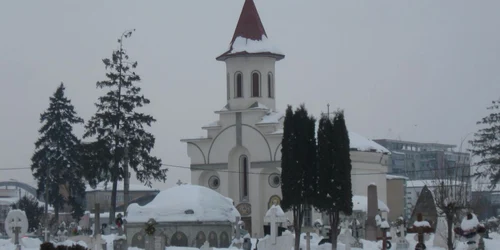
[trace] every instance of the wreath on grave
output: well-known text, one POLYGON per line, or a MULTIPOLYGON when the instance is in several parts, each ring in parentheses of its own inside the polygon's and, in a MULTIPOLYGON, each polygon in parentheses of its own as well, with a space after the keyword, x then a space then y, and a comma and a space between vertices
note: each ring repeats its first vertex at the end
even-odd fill
POLYGON ((156 230, 153 224, 148 223, 145 229, 145 231, 148 235, 152 235, 154 234, 156 230))

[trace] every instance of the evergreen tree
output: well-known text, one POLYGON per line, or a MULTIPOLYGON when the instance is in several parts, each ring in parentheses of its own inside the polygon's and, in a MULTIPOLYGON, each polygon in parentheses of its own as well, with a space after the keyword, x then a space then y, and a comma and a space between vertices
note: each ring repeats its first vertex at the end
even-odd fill
POLYGON ((34 232, 38 227, 41 222, 44 215, 44 207, 39 205, 38 201, 35 197, 31 196, 23 196, 21 199, 11 206, 14 209, 19 209, 24 211, 28 220, 28 232, 34 232))
POLYGON ((288 106, 285 117, 284 126, 284 131, 282 141, 282 159, 281 163, 282 173, 282 184, 281 186, 283 198, 281 204, 282 208, 287 211, 292 211, 294 219, 295 243, 295 248, 299 249, 301 228, 303 223, 304 212, 315 203, 317 181, 318 177, 316 159, 315 119, 309 115, 303 104, 293 114, 292 107, 288 106))
MULTIPOLYGON (((86 125, 85 138, 96 136, 98 143, 92 145, 103 145, 112 156, 112 160, 99 166, 101 175, 97 177, 112 182, 112 191, 109 223, 113 224, 115 214, 117 190, 117 182, 123 178, 123 163, 128 163, 136 173, 137 178, 148 186, 152 186, 152 180, 166 181, 166 169, 162 169, 161 160, 149 154, 155 145, 155 137, 150 133, 145 131, 144 127, 149 126, 156 121, 152 116, 137 111, 151 102, 141 94, 141 88, 137 86, 141 78, 133 71, 138 66, 137 62, 131 62, 123 46, 124 39, 130 37, 133 31, 125 31, 118 40, 119 48, 112 53, 111 59, 102 59, 107 71, 105 80, 96 83, 98 88, 105 88, 109 90, 105 95, 100 97, 96 104, 97 112, 86 125), (128 151, 128 162, 124 162, 126 146, 128 151)), ((104 150, 94 150, 98 152, 104 150)))
POLYGON ((476 123, 484 127, 474 134, 475 138, 470 142, 472 146, 471 153, 475 156, 479 157, 480 161, 475 164, 478 168, 478 172, 481 176, 489 178, 493 187, 500 181, 500 98, 492 103, 491 107, 486 108, 491 111, 491 113, 476 123))
POLYGON ((48 109, 40 115, 40 120, 42 127, 38 130, 41 136, 35 143, 35 152, 31 159, 32 163, 31 167, 34 177, 37 181, 38 185, 38 192, 43 193, 48 192, 49 199, 47 202, 53 206, 55 211, 55 218, 58 219, 59 211, 66 204, 72 205, 73 217, 80 218, 83 214, 83 205, 81 197, 85 196, 85 185, 82 176, 82 169, 79 164, 78 155, 78 151, 79 139, 73 134, 72 127, 75 124, 79 124, 83 123, 82 118, 78 117, 70 100, 65 97, 64 92, 65 88, 62 82, 54 94, 50 99, 50 104, 48 109), (60 192, 62 187, 68 191, 66 198, 60 192), (45 189, 48 184, 48 190, 45 189))
MULTIPOLYGON (((337 242, 338 228, 341 213, 348 215, 352 214, 352 194, 351 171, 350 149, 348 133, 345 123, 343 112, 338 112, 335 116, 333 123, 329 117, 325 115, 320 119, 317 138, 318 138, 318 153, 319 177, 319 185, 318 196, 316 200, 316 208, 319 210, 328 214, 331 228, 330 237, 330 242, 337 242)), ((332 244, 332 249, 337 249, 336 244, 332 244)))

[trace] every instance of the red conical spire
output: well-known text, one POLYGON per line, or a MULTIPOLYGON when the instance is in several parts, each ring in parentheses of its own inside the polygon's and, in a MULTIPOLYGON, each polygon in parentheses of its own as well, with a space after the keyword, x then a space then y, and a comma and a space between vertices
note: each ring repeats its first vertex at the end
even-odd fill
POLYGON ((231 42, 231 46, 233 44, 237 37, 242 37, 248 39, 255 40, 253 41, 258 41, 262 40, 262 36, 264 35, 267 37, 266 33, 253 0, 245 0, 245 2, 237 25, 231 42))
MULTIPOLYGON (((229 50, 224 53, 217 58, 217 60, 224 60, 231 56, 255 54, 266 55, 274 57, 278 60, 280 60, 285 57, 280 53, 272 52, 275 51, 270 48, 266 50, 265 45, 263 48, 255 49, 255 45, 253 48, 254 52, 251 49, 243 50, 239 48, 234 51, 235 47, 235 41, 243 39, 246 40, 247 45, 251 39, 252 42, 258 42, 260 41, 267 42, 267 36, 265 29, 262 23, 259 15, 257 9, 253 0, 245 0, 243 8, 241 12, 239 20, 235 29, 234 34, 231 41, 229 50), (265 39, 266 41, 262 41, 265 39)), ((240 45, 239 47, 241 47, 241 43, 236 42, 240 45)))

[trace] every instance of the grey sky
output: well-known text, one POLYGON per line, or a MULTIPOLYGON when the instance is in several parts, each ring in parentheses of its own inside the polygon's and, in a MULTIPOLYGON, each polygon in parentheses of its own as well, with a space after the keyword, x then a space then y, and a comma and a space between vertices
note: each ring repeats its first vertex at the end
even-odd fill
MULTIPOLYGON (((269 37, 286 55, 286 59, 277 63, 276 76, 277 106, 284 110, 287 104, 297 105, 304 102, 312 114, 319 115, 330 102, 331 109, 344 108, 350 129, 369 138, 388 138, 459 144, 464 135, 477 129, 475 122, 487 113, 485 107, 500 95, 500 31, 499 1, 431 0, 409 1, 254 0, 269 37)), ((151 130, 157 137, 155 152, 165 163, 189 166, 185 144, 178 141, 182 138, 203 135, 202 126, 218 118, 213 112, 226 105, 225 65, 214 58, 227 49, 243 4, 244 0, 138 1, 61 1, 11 1, 2 3, 0 10, 0 71, 2 87, 0 94, 0 148, 1 168, 29 167, 39 124, 39 114, 48 107, 48 99, 61 81, 66 84, 67 92, 80 115, 87 121, 95 111, 94 103, 100 94, 94 83, 104 78, 104 69, 100 59, 110 56, 119 35, 126 29, 135 28, 137 32, 125 43, 130 56, 139 62, 138 72, 142 76, 144 93, 153 102, 146 110, 159 120, 151 130)), ((0 181, 14 178, 34 184, 30 170, 0 171, 0 181)), ((154 184, 161 189, 179 180, 189 181, 189 170, 170 168, 168 184, 154 184)), ((80 136, 83 130, 79 126, 76 131, 80 136)))

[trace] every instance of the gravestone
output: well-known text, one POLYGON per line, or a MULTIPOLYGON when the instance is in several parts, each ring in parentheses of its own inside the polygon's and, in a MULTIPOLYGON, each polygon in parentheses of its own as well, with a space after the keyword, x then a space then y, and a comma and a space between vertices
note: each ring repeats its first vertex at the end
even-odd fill
POLYGON ((288 220, 287 219, 283 211, 279 205, 273 205, 267 212, 264 218, 264 222, 266 223, 270 223, 270 228, 271 240, 272 244, 276 244, 276 240, 278 232, 278 223, 284 223, 288 220))
POLYGON ((16 249, 21 249, 21 247, 19 241, 20 237, 24 236, 27 232, 28 228, 28 221, 25 212, 21 210, 15 209, 12 210, 8 212, 6 219, 5 217, 5 231, 10 238, 14 238, 14 244, 16 247, 16 249))
POLYGON ((351 245, 351 247, 356 248, 363 248, 363 245, 360 240, 362 230, 361 224, 357 218, 356 216, 352 221, 351 224, 353 240, 353 242, 351 245))
POLYGON ((126 239, 117 239, 113 241, 113 250, 126 250, 128 249, 127 244, 127 243, 126 239))
POLYGON ((446 218, 443 216, 439 216, 437 220, 437 224, 434 238, 433 243, 434 246, 439 247, 446 249, 448 248, 447 243, 447 237, 448 231, 447 233, 448 228, 446 218))
POLYGON ((351 248, 351 244, 355 243, 354 242, 354 238, 352 237, 352 233, 350 229, 348 228, 348 224, 345 222, 342 223, 342 228, 344 228, 344 232, 338 236, 338 241, 344 244, 345 246, 345 250, 350 250, 351 248))
POLYGON ((408 250, 410 245, 408 241, 406 239, 405 234, 405 230, 404 225, 400 225, 399 229, 400 233, 400 235, 401 236, 397 237, 396 246, 396 250, 408 250))
POLYGON ((367 198, 368 202, 367 207, 367 217, 365 225, 365 239, 371 241, 376 241, 377 239, 377 224, 375 218, 377 216, 378 210, 378 205, 377 186, 374 184, 370 184, 368 187, 368 194, 367 198))

